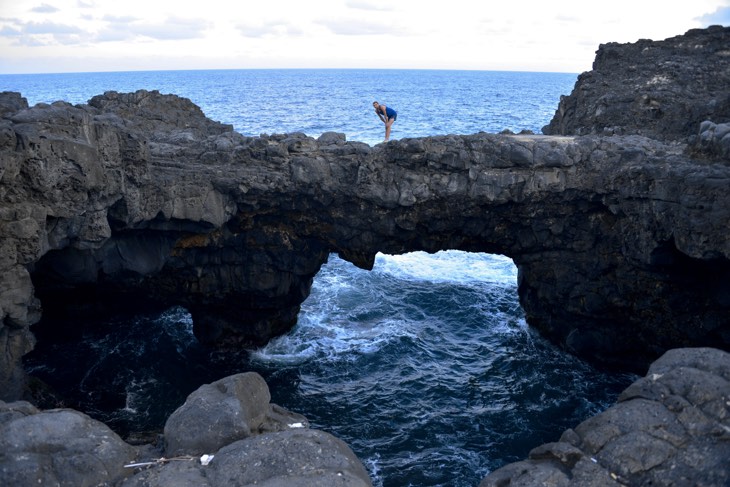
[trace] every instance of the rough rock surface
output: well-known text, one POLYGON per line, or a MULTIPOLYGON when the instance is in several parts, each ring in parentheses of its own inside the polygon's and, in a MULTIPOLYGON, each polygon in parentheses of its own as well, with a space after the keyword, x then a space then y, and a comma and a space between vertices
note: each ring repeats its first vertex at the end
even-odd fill
MULTIPOLYGON (((508 254, 519 267, 519 295, 529 323, 561 346, 588 359, 640 369, 673 347, 710 345, 730 350, 730 172, 726 136, 728 121, 727 28, 711 28, 664 41, 602 46, 593 72, 582 75, 571 98, 562 100, 552 132, 573 136, 498 135, 484 134, 406 139, 372 147, 330 133, 314 139, 298 133, 246 138, 207 118, 188 100, 155 92, 105 93, 78 107, 62 102, 30 108, 18 93, 0 93, 0 398, 14 399, 23 392, 21 357, 33 347, 32 325, 43 315, 58 317, 128 310, 131 306, 185 306, 193 315, 195 335, 206 344, 235 347, 261 343, 290 328, 318 270, 331 251, 363 268, 372 268, 376 252, 453 249, 508 254)), ((597 467, 613 480, 633 476, 641 482, 668 458, 677 459, 673 471, 714 482, 698 469, 718 452, 727 459, 725 410, 716 401, 709 412, 689 396, 673 392, 678 402, 672 406, 648 397, 625 398, 617 412, 623 425, 647 411, 679 410, 677 421, 686 431, 706 431, 709 442, 672 443, 677 438, 630 432, 615 440, 612 431, 627 432, 627 426, 592 424, 535 453, 533 458, 558 457, 562 468, 540 467, 546 479, 560 479, 569 464, 582 465, 572 475, 602 476, 583 460, 595 450, 597 467), (627 455, 635 445, 652 445, 643 457, 627 455), (712 426, 715 412, 725 433, 712 426)), ((701 367, 692 365, 686 389, 699 390, 718 382, 701 367)), ((309 441, 310 433, 283 431, 287 435, 309 441)), ((185 470, 193 479, 202 475, 198 467, 185 470)), ((264 441, 265 435, 239 441, 264 441)))
POLYGON ((520 270, 519 295, 529 323, 574 353, 598 361, 642 368, 668 348, 693 345, 730 346, 730 325, 730 235, 727 231, 730 167, 726 161, 690 158, 684 145, 640 137, 558 137, 482 134, 400 140, 373 148, 330 133, 315 140, 298 133, 249 139, 203 117, 191 102, 151 92, 122 95, 110 92, 79 108, 62 103, 25 109, 2 120, 10 135, 0 151, 6 167, 0 185, 0 289, 2 397, 18 395, 12 370, 34 343, 28 327, 39 318, 40 302, 47 316, 72 316, 130 308, 130 304, 164 307, 179 304, 191 311, 196 336, 204 343, 225 346, 260 344, 292 327, 314 276, 332 251, 364 268, 371 268, 376 252, 454 249, 498 253, 512 257, 520 270))
POLYGON ((707 29, 694 29, 684 34, 661 41, 643 40, 628 44, 610 43, 601 45, 597 51, 592 71, 581 74, 571 95, 562 97, 554 118, 542 131, 547 135, 626 134, 631 132, 665 140, 682 140, 697 134, 698 125, 707 119, 722 124, 730 121, 730 27, 713 26, 707 29))
POLYGON ((371 482, 361 462, 344 442, 325 432, 308 429, 307 419, 271 403, 268 386, 257 373, 242 373, 200 387, 170 418, 165 427, 165 451, 148 444, 137 448, 124 442, 104 424, 76 411, 65 409, 41 411, 24 401, 10 403, 0 402, 0 486, 51 485, 65 487, 89 487, 122 485, 126 487, 226 487, 252 485, 275 487, 306 486, 371 487, 371 482))
POLYGON ((542 445, 531 451, 528 460, 510 464, 490 474, 481 482, 480 487, 510 487, 549 485, 557 487, 570 486, 588 487, 653 485, 658 486, 676 486, 695 485, 723 487, 730 483, 730 354, 716 349, 701 348, 697 349, 678 349, 667 352, 651 366, 646 376, 628 387, 621 395, 616 405, 564 433, 558 442, 542 445))
POLYGON ((318 430, 300 429, 259 435, 235 442, 217 451, 208 465, 204 466, 197 460, 178 462, 170 462, 165 465, 146 470, 125 481, 122 487, 237 487, 247 486, 282 487, 368 487, 372 485, 367 473, 359 460, 345 443, 329 434, 318 430))
POLYGON ((183 405, 170 416, 164 428, 165 443, 164 458, 175 460, 155 463, 151 468, 145 468, 123 483, 124 487, 164 486, 175 487, 222 487, 256 485, 273 487, 318 486, 368 487, 372 484, 361 462, 344 442, 325 432, 309 429, 306 418, 270 403, 270 394, 264 379, 256 373, 241 373, 202 386, 191 394, 183 405))
POLYGON ((165 425, 164 431, 166 456, 187 455, 200 455, 213 452, 237 440, 267 432, 283 431, 292 428, 303 428, 308 426, 308 421, 303 416, 287 411, 279 406, 270 403, 270 394, 267 384, 261 376, 251 371, 227 377, 213 383, 204 385, 189 395, 184 404, 170 415, 165 425))
POLYGON ((24 401, 9 403, 0 401, 0 486, 29 486, 33 485, 75 487, 114 485, 132 473, 123 466, 136 458, 136 449, 122 440, 104 424, 76 411, 64 409, 41 411, 24 401))

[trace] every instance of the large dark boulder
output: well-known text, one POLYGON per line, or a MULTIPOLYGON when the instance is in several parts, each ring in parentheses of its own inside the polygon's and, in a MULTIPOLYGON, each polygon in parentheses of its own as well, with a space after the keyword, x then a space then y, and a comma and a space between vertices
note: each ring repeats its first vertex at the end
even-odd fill
POLYGON ((167 456, 186 455, 199 455, 214 452, 234 441, 266 432, 282 431, 292 428, 303 428, 308 426, 308 421, 303 416, 287 411, 279 406, 270 403, 270 394, 267 384, 261 376, 252 372, 230 376, 202 386, 188 396, 184 404, 170 415, 164 427, 165 451, 167 456))
POLYGON ((123 466, 134 460, 137 454, 136 449, 122 441, 117 434, 102 423, 76 411, 65 409, 40 411, 25 402, 7 403, 0 401, 0 485, 11 486, 51 485, 65 487, 92 487, 116 484, 133 473, 123 466))
POLYGON ((121 484, 125 487, 226 487, 255 485, 274 487, 317 486, 370 487, 371 482, 361 462, 344 442, 325 432, 308 429, 309 424, 306 418, 270 403, 270 394, 264 379, 256 373, 241 373, 199 387, 169 418, 164 429, 164 456, 140 461, 135 464, 140 470, 121 484))
POLYGON ((247 486, 280 487, 370 487, 372 484, 362 464, 346 444, 329 434, 318 430, 299 429, 259 435, 237 441, 216 452, 212 457, 172 459, 144 470, 123 482, 122 487, 242 487, 247 486))
POLYGON ((587 487, 656 485, 669 486, 700 485, 710 487, 723 487, 730 483, 730 366, 730 354, 714 349, 675 349, 665 354, 651 366, 646 376, 629 386, 620 396, 617 404, 564 433, 558 442, 542 445, 531 451, 528 460, 507 465, 489 475, 481 482, 480 487, 531 487, 541 485, 587 487))

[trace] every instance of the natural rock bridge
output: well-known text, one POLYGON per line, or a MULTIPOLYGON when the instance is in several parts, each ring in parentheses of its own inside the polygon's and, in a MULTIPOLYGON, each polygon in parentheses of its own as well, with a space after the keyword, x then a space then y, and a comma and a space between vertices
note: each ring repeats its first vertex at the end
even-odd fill
POLYGON ((15 396, 20 357, 34 345, 30 327, 43 313, 76 315, 142 306, 182 305, 192 312, 196 336, 203 342, 220 346, 259 344, 291 328, 318 270, 332 251, 366 270, 372 266, 375 254, 450 249, 505 254, 519 267, 519 296, 529 324, 569 350, 590 359, 628 367, 643 367, 668 348, 705 344, 730 350, 730 233, 728 229, 730 166, 687 156, 686 145, 636 136, 553 136, 480 134, 406 139, 372 147, 329 132, 316 139, 298 133, 247 138, 208 118, 188 100, 143 90, 132 94, 107 93, 77 107, 61 102, 29 108, 17 93, 0 95, 0 233, 0 349, 3 396, 15 396))

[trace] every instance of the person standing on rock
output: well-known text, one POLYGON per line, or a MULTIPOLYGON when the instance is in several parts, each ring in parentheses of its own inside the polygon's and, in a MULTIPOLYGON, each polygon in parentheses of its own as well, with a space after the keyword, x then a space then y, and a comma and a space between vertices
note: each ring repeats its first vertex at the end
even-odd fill
POLYGON ((373 101, 373 106, 377 115, 385 125, 385 142, 389 141, 390 133, 392 124, 396 121, 397 117, 397 112, 393 109, 384 105, 379 104, 377 101, 373 101))

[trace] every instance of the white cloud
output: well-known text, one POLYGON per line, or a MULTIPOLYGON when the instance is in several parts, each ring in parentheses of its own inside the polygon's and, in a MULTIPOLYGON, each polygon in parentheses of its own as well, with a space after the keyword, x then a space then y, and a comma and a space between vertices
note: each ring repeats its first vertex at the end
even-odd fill
POLYGON ((269 22, 265 22, 253 24, 241 24, 236 27, 240 34, 246 37, 255 38, 278 37, 291 37, 304 35, 301 28, 288 22, 282 21, 271 21, 269 22))
POLYGON ((42 4, 39 6, 35 7, 31 9, 32 12, 41 13, 51 13, 56 12, 59 10, 58 8, 48 4, 42 4))
POLYGON ((392 2, 388 1, 387 2, 383 1, 380 2, 363 0, 349 0, 344 4, 349 8, 362 10, 381 11, 390 11, 394 10, 392 2))
POLYGON ((107 69, 180 69, 274 67, 416 68, 555 71, 578 72, 590 69, 599 44, 609 42, 633 42, 641 38, 662 39, 682 34, 687 30, 717 23, 726 24, 730 0, 696 0, 673 4, 669 9, 665 0, 612 0, 608 5, 577 0, 523 0, 519 2, 478 2, 471 0, 329 0, 306 2, 299 0, 267 0, 263 2, 140 0, 36 0, 29 5, 21 1, 0 0, 0 73, 107 69))
POLYGON ((718 25, 730 26, 730 6, 725 7, 720 7, 715 11, 711 13, 701 16, 699 19, 703 26, 718 25))
POLYGON ((378 22, 374 20, 338 18, 340 19, 321 19, 316 22, 326 27, 331 32, 336 35, 343 35, 347 36, 356 35, 365 35, 369 36, 376 35, 386 35, 397 36, 404 35, 403 30, 391 23, 378 22))
POLYGON ((22 32, 29 35, 44 34, 58 35, 59 34, 83 34, 84 31, 78 27, 64 24, 60 24, 47 21, 37 23, 35 22, 30 22, 22 24, 22 32))
POLYGON ((153 39, 162 40, 175 40, 194 39, 202 37, 209 24, 206 20, 200 19, 188 19, 184 18, 170 17, 161 22, 153 23, 130 23, 129 27, 130 31, 137 35, 145 36, 153 39))

